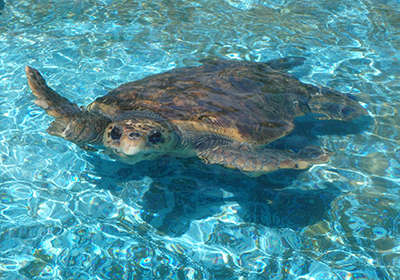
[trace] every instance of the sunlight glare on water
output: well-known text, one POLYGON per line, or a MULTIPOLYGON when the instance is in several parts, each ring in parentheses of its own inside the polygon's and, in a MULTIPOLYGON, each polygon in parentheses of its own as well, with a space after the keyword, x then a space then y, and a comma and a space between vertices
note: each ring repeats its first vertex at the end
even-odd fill
MULTIPOLYGON (((375 0, 311 1, 275 0, 175 1, 112 1, 108 0, 72 1, 0 1, 0 184, 0 279, 296 279, 323 280, 360 279, 400 279, 400 207, 398 202, 400 197, 400 81, 400 5, 398 1, 375 0), (255 179, 231 170, 206 165, 195 159, 162 159, 132 167, 112 161, 105 155, 86 152, 65 140, 48 135, 46 130, 52 119, 34 104, 23 70, 26 65, 39 69, 53 89, 80 105, 86 105, 121 84, 178 67, 198 66, 200 59, 211 57, 257 61, 266 61, 286 56, 307 57, 305 64, 291 70, 302 82, 332 88, 355 96, 368 111, 372 122, 360 128, 357 123, 346 126, 315 124, 310 134, 318 136, 318 144, 336 153, 330 161, 301 172, 275 172, 255 179)), ((300 136, 291 142, 305 141, 300 136)), ((308 128, 299 121, 298 127, 308 128)))

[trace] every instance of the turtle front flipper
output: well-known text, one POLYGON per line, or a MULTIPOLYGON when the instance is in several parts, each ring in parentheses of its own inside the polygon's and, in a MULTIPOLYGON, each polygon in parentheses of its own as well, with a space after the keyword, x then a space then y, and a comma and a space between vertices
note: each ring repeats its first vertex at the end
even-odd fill
POLYGON ((269 148, 257 149, 253 148, 247 144, 235 142, 231 145, 220 146, 204 150, 198 151, 198 156, 203 159, 209 164, 219 164, 229 168, 236 168, 248 175, 253 177, 258 176, 280 169, 294 169, 301 170, 306 169, 313 164, 323 163, 328 161, 333 153, 333 152, 318 146, 309 146, 297 152, 290 150, 267 149, 269 148))
POLYGON ((61 96, 49 87, 40 73, 36 69, 26 66, 25 70, 29 85, 33 93, 37 99, 33 102, 46 111, 47 114, 55 118, 55 119, 47 130, 49 134, 63 138, 76 144, 80 147, 87 150, 97 150, 87 144, 99 144, 102 142, 103 132, 105 128, 111 121, 107 118, 97 113, 89 112, 85 109, 78 107, 76 104, 61 96))

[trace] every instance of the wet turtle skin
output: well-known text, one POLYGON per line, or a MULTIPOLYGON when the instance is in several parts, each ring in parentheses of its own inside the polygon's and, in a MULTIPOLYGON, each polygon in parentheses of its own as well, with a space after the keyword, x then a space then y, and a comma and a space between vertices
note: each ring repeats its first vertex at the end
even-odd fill
POLYGON ((328 161, 332 153, 322 147, 310 146, 296 153, 290 150, 268 149, 265 145, 290 133, 294 128, 293 119, 310 113, 316 119, 349 121, 367 113, 354 98, 331 89, 305 84, 286 72, 295 66, 301 65, 305 59, 296 57, 288 57, 262 63, 232 60, 210 59, 200 61, 202 65, 195 67, 175 69, 122 85, 96 100, 85 108, 79 107, 49 88, 38 71, 27 66, 26 71, 29 84, 36 98, 35 103, 55 119, 48 130, 50 134, 58 136, 75 143, 82 148, 92 150, 100 148, 113 157, 129 163, 136 163, 145 159, 152 160, 165 155, 181 157, 198 156, 210 164, 220 164, 230 168, 236 168, 251 176, 255 176, 279 169, 305 169, 314 163, 320 163, 328 161))

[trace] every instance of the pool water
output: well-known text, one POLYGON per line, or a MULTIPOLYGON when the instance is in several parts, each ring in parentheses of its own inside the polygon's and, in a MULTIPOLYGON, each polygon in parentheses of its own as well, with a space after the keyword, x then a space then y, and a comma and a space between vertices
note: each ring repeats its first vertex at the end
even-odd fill
POLYGON ((0 0, 0 279, 7 279, 310 279, 400 279, 400 20, 400 3, 396 0, 317 0, 313 1, 275 0, 114 1, 110 0, 66 1, 62 0, 14 1, 0 0), (162 159, 132 166, 112 161, 103 155, 85 152, 63 139, 48 135, 45 130, 52 120, 33 101, 23 69, 27 65, 40 69, 51 87, 80 105, 85 105, 121 84, 178 67, 199 65, 198 61, 205 57, 265 61, 286 56, 301 56, 307 58, 305 64, 292 70, 292 74, 306 83, 333 88, 356 97, 369 113, 368 119, 348 124, 318 122, 311 128, 298 119, 297 130, 282 145, 290 145, 311 139, 335 152, 332 160, 304 171, 279 171, 255 178, 217 166, 208 166, 196 159, 162 159))

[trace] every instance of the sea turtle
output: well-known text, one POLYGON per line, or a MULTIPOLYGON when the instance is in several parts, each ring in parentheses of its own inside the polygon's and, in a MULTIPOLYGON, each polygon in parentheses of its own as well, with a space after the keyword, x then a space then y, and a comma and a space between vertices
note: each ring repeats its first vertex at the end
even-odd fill
POLYGON ((231 168, 236 168, 251 176, 256 176, 279 169, 305 169, 314 163, 322 163, 328 161, 332 153, 326 149, 312 145, 299 151, 274 149, 264 147, 269 143, 290 133, 294 129, 293 118, 310 113, 317 119, 351 120, 366 113, 365 109, 352 97, 333 90, 303 83, 285 71, 303 63, 305 59, 297 57, 289 57, 263 62, 257 62, 217 59, 208 59, 200 60, 201 66, 172 69, 164 73, 153 75, 140 80, 122 85, 96 100, 85 108, 79 107, 49 88, 38 71, 28 66, 25 68, 30 88, 36 97, 35 104, 42 108, 55 119, 47 130, 49 134, 61 137, 87 150, 101 149, 112 157, 134 164, 142 160, 153 160, 165 155, 176 157, 198 156, 209 164, 219 164, 231 168))

